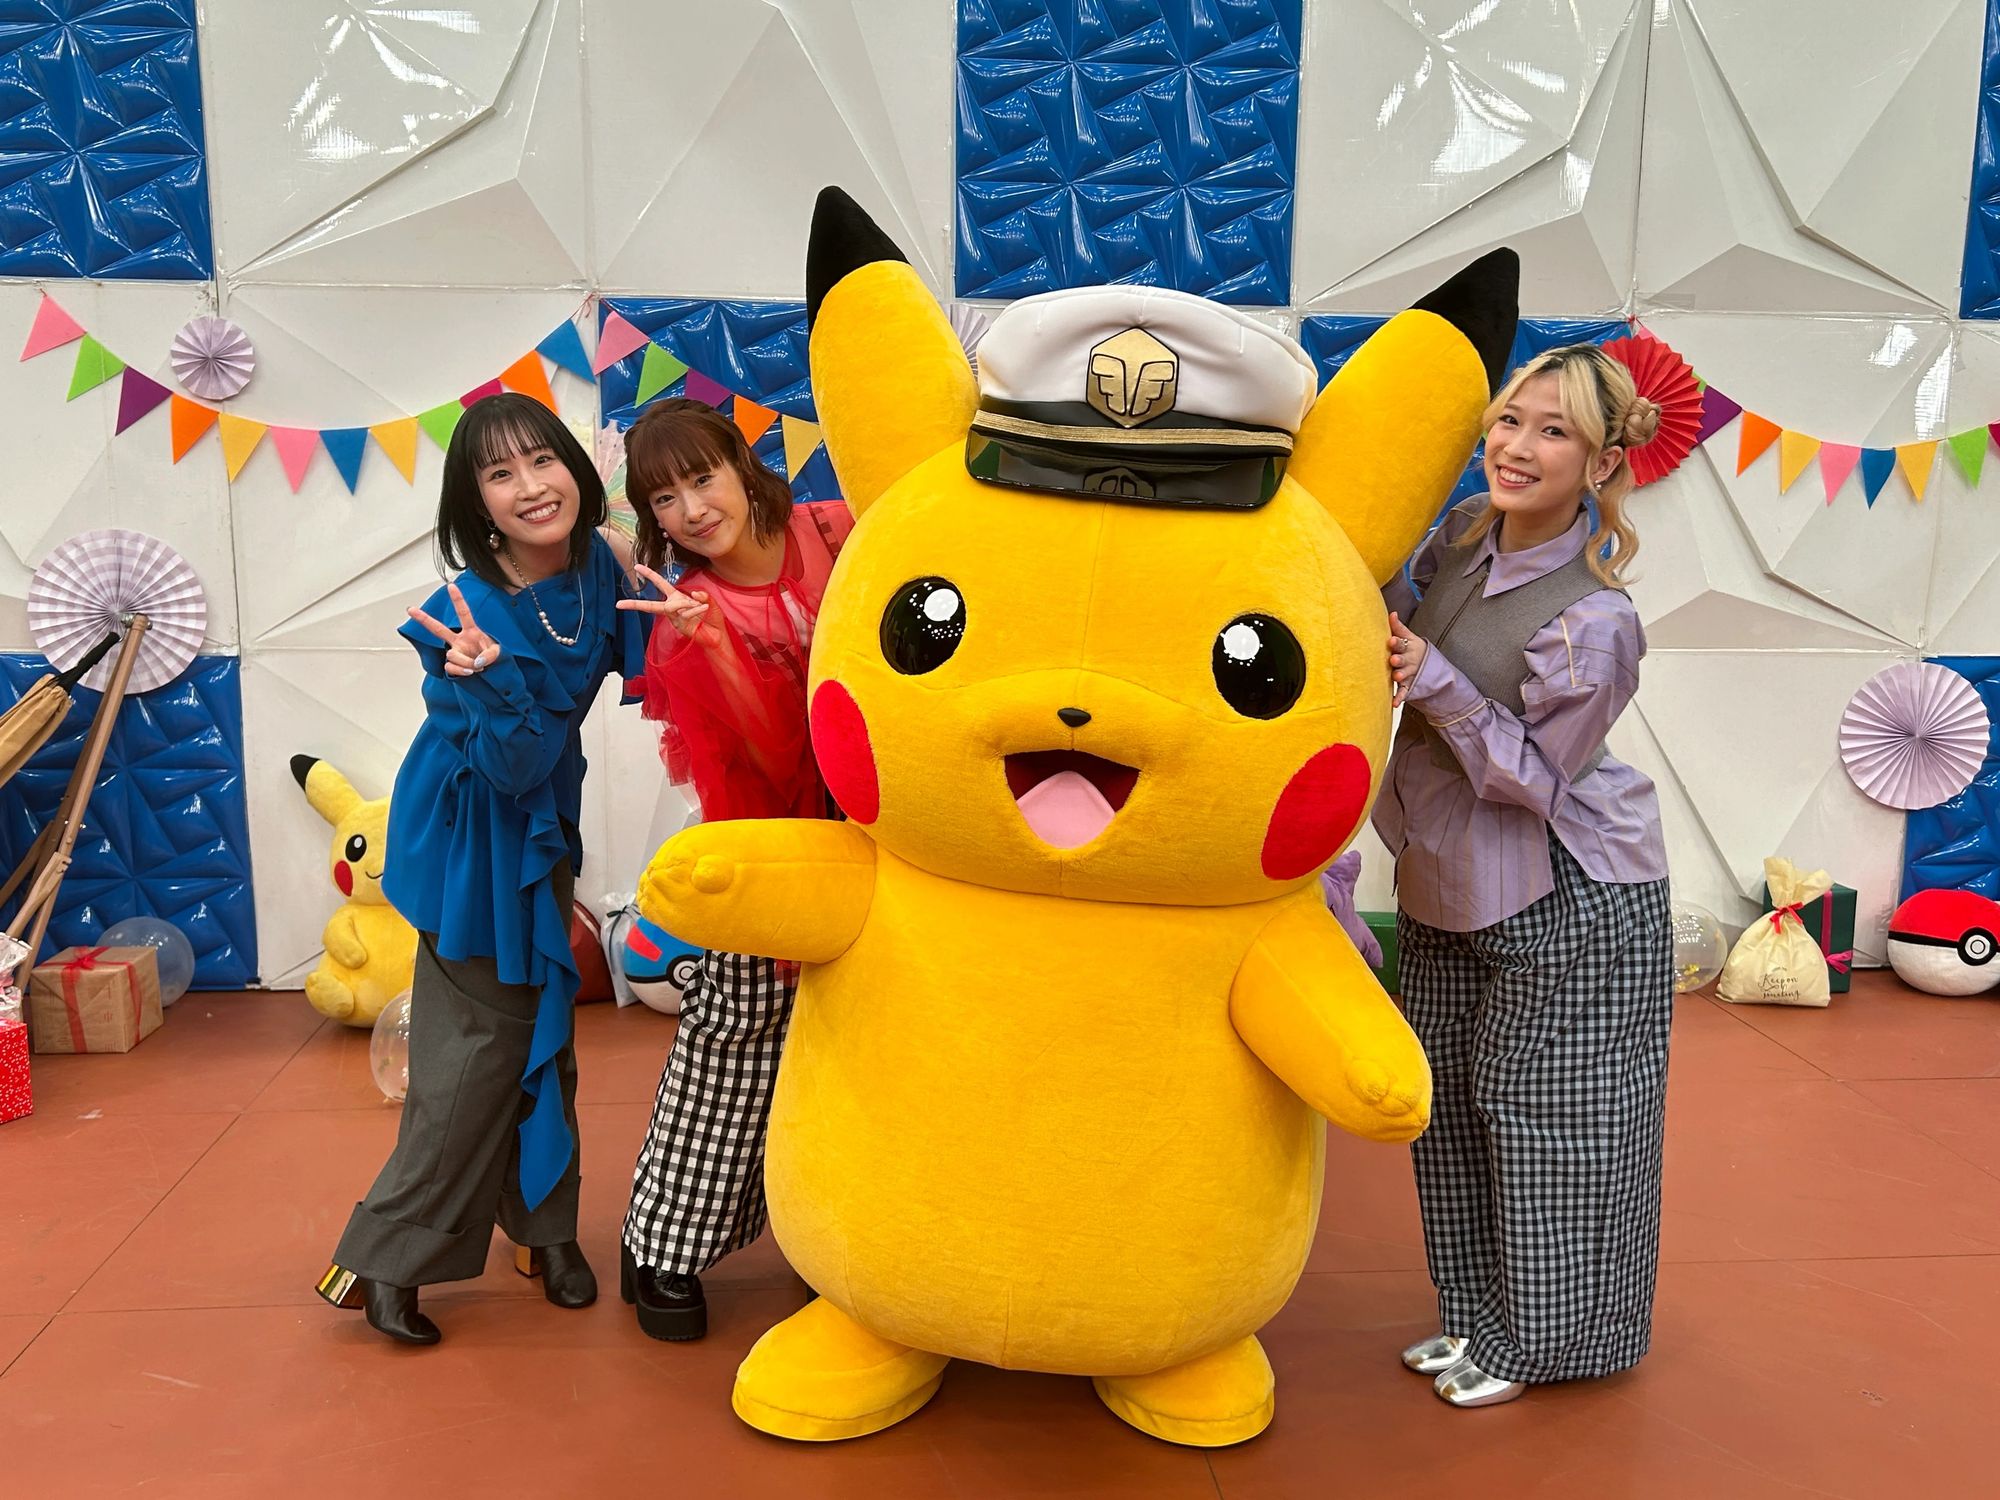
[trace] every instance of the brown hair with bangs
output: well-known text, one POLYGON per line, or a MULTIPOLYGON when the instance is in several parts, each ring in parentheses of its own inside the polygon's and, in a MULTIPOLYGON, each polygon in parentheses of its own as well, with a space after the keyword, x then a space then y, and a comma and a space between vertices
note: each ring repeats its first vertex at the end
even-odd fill
MULTIPOLYGON (((738 427, 713 407, 690 398, 668 398, 651 403, 625 435, 626 491, 637 520, 636 558, 643 565, 663 572, 674 559, 671 543, 653 512, 652 497, 683 479, 733 465, 748 496, 751 527, 755 539, 764 543, 783 531, 794 505, 789 484, 758 459, 738 427)), ((703 558, 689 558, 690 566, 702 566, 703 558)))
POLYGON ((548 447, 565 464, 576 484, 581 506, 569 540, 568 570, 579 571, 588 557, 594 531, 607 520, 607 506, 603 483, 592 460, 558 416, 536 400, 515 392, 485 397, 467 409, 451 435, 443 467, 436 535, 438 554, 445 570, 467 569, 494 586, 510 591, 515 585, 498 564, 496 533, 482 494, 480 476, 489 466, 548 447))

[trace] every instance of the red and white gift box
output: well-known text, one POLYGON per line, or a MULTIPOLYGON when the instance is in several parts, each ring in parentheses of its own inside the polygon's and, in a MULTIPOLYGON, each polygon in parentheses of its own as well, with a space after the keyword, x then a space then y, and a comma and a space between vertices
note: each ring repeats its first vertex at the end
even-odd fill
POLYGON ((0 1124, 21 1118, 34 1112, 29 1067, 28 1027, 20 1020, 0 1020, 0 1124))

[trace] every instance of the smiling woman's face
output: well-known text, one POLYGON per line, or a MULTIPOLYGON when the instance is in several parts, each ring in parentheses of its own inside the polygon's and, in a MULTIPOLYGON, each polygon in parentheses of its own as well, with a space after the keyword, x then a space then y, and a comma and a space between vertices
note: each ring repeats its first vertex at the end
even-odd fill
POLYGON ((648 497, 654 517, 680 555, 712 559, 729 555, 741 542, 751 539, 750 499, 734 464, 724 461, 711 467, 680 475, 648 497))

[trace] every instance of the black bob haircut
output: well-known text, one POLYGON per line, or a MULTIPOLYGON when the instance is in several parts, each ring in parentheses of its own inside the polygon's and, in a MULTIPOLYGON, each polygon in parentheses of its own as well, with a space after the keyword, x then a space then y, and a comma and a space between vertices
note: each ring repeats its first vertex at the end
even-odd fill
POLYGON ((579 571, 588 557, 593 533, 606 522, 608 512, 604 485, 591 458, 556 414, 534 399, 514 392, 484 397, 467 409, 452 435, 444 461, 436 533, 437 551, 445 569, 465 569, 498 588, 514 588, 490 542, 490 517, 481 493, 480 474, 485 468, 513 456, 548 448, 566 465, 576 484, 580 500, 579 514, 569 539, 568 571, 579 571))

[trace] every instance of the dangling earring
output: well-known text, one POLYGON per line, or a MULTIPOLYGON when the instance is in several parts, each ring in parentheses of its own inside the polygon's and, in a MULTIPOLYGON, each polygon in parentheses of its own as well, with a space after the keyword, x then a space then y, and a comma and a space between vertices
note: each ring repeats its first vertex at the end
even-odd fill
POLYGON ((490 551, 497 552, 501 549, 503 542, 502 534, 493 523, 488 521, 486 543, 490 551))

